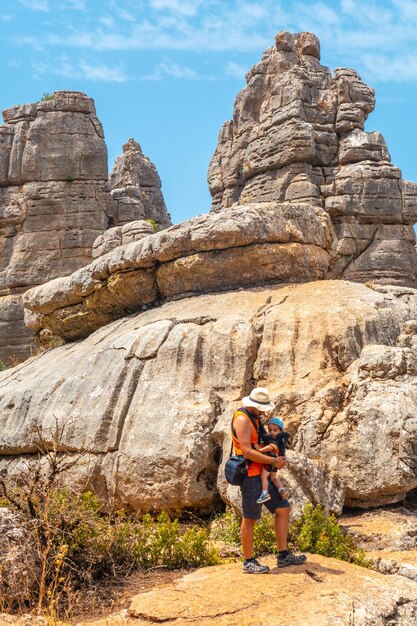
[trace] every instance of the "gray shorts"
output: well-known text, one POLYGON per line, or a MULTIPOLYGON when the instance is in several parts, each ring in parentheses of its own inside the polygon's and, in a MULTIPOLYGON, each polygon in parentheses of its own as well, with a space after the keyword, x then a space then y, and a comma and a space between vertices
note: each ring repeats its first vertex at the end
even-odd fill
MULTIPOLYGON (((261 504, 256 503, 256 501, 260 495, 262 489, 261 480, 261 475, 251 476, 246 477, 241 487, 243 516, 245 518, 256 519, 256 520, 261 518, 261 504)), ((265 505, 272 514, 278 508, 286 508, 290 507, 288 500, 282 498, 275 486, 268 480, 268 491, 272 498, 263 504, 265 505)))

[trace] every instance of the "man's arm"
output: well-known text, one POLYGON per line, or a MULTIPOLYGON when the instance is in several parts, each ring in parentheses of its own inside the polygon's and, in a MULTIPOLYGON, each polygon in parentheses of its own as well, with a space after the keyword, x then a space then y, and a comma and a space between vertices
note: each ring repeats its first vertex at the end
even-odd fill
POLYGON ((286 466, 286 462, 283 458, 279 457, 275 459, 260 452, 252 448, 251 441, 251 425, 247 418, 243 415, 238 415, 234 421, 234 426, 239 445, 245 458, 254 461, 265 464, 272 465, 280 469, 286 466))

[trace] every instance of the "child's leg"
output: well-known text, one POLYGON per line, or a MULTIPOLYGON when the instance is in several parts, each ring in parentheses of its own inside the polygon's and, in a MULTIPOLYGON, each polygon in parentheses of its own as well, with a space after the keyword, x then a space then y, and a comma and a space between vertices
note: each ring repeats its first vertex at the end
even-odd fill
POLYGON ((268 491, 268 477, 269 473, 265 466, 264 466, 262 470, 261 475, 262 491, 268 491))
POLYGON ((268 477, 269 473, 267 469, 264 467, 261 472, 261 479, 262 489, 260 494, 257 500, 255 501, 260 504, 261 504, 271 499, 271 497, 268 491, 268 477))
POLYGON ((270 479, 272 483, 278 490, 283 486, 281 482, 278 480, 277 473, 275 472, 271 472, 270 475, 270 479))
POLYGON ((276 488, 280 494, 282 498, 286 499, 288 496, 288 492, 286 487, 278 480, 277 473, 275 472, 271 472, 270 477, 270 479, 272 483, 276 488))

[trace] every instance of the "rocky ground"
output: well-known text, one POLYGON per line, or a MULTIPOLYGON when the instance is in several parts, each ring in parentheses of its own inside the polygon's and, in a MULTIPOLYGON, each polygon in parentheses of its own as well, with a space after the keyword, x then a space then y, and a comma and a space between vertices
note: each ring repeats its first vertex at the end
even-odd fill
POLYGON ((357 626, 395 624, 411 626, 417 621, 417 584, 397 574, 388 576, 347 563, 311 554, 307 563, 303 566, 278 569, 273 556, 261 560, 272 568, 269 576, 246 576, 241 573, 241 563, 236 563, 197 570, 173 581, 167 585, 142 593, 134 597, 128 610, 102 620, 82 623, 97 626, 144 626, 150 623, 168 623, 178 626, 185 626, 191 624, 233 626, 237 624, 256 626, 275 625, 283 621, 290 626, 329 626, 353 624, 357 626))

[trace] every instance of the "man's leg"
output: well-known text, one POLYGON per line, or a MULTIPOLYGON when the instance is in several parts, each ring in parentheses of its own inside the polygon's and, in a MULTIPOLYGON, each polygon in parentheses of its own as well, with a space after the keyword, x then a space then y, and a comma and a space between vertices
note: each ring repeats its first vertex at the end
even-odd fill
POLYGON ((269 511, 275 515, 275 530, 276 540, 279 552, 277 560, 278 567, 284 567, 290 565, 299 565, 305 562, 307 559, 305 555, 295 555, 287 551, 287 541, 289 524, 290 506, 288 500, 282 499, 274 485, 271 483, 269 490, 272 499, 264 504, 269 511))
POLYGON ((287 549, 287 541, 289 524, 290 506, 285 508, 275 508, 275 533, 277 545, 279 551, 283 551, 287 549))
POLYGON ((254 528, 256 521, 255 519, 247 518, 243 518, 241 525, 241 537, 243 553, 245 559, 249 559, 252 557, 253 543, 254 528))

